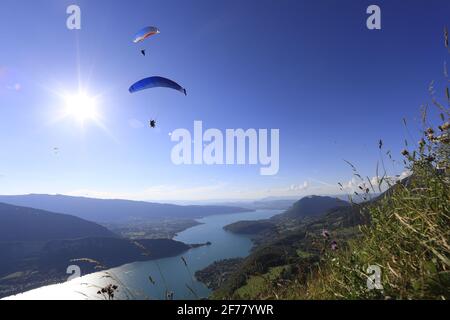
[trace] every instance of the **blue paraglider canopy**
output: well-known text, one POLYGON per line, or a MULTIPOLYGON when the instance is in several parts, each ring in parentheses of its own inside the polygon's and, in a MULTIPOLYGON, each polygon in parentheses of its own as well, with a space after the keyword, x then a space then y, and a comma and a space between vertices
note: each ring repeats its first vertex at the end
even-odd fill
POLYGON ((135 83, 129 88, 129 92, 132 93, 147 89, 158 87, 164 87, 173 89, 181 92, 185 95, 187 95, 186 89, 180 86, 180 85, 173 81, 169 79, 163 77, 157 76, 153 76, 141 80, 135 83))

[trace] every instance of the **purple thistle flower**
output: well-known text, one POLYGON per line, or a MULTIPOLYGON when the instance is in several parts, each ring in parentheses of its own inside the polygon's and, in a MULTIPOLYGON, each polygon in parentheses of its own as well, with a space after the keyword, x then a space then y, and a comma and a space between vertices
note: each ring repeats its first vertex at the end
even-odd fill
POLYGON ((331 250, 335 251, 336 250, 338 249, 338 245, 336 241, 334 239, 331 243, 331 250))
POLYGON ((327 239, 331 236, 330 235, 328 231, 324 229, 322 232, 322 236, 327 239))

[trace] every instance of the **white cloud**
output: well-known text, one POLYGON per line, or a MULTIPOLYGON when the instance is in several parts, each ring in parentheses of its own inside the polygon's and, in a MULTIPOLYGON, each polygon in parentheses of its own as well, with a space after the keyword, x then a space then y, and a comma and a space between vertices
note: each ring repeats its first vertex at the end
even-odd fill
MULTIPOLYGON (((309 179, 301 183, 297 184, 273 186, 234 186, 231 184, 218 181, 212 181, 208 184, 198 185, 163 185, 153 186, 132 192, 119 190, 115 191, 84 189, 75 190, 65 193, 66 195, 90 197, 108 199, 122 199, 152 201, 193 201, 216 200, 253 200, 268 197, 300 197, 311 195, 327 195, 347 193, 360 192, 359 186, 370 188, 370 184, 363 185, 360 180, 355 177, 343 184, 343 190, 340 189, 337 183, 335 184, 313 179, 309 179)), ((406 177, 411 173, 406 171, 395 177, 387 177, 391 181, 397 181, 406 177)), ((376 192, 378 190, 378 186, 376 177, 372 177, 371 180, 376 192)), ((387 184, 383 183, 382 190, 387 188, 387 184)))
POLYGON ((197 186, 187 187, 164 185, 155 186, 149 187, 141 191, 133 192, 109 191, 103 191, 87 189, 81 189, 72 191, 65 193, 66 195, 75 196, 91 197, 105 199, 118 199, 141 200, 194 200, 200 200, 207 199, 220 191, 225 185, 216 184, 216 185, 197 186))
POLYGON ((304 181, 303 184, 294 184, 289 187, 289 191, 303 191, 308 189, 310 184, 309 183, 308 181, 304 181))
POLYGON ((105 199, 122 199, 148 201, 193 201, 216 200, 255 200, 271 196, 276 197, 292 196, 300 198, 307 195, 335 194, 339 192, 339 188, 330 188, 319 186, 312 186, 308 183, 295 186, 292 190, 292 186, 286 187, 272 187, 274 188, 260 187, 237 188, 224 184, 219 184, 199 186, 188 186, 184 187, 164 185, 151 187, 133 192, 119 190, 115 191, 86 189, 78 189, 62 193, 71 196, 78 196, 105 199))
POLYGON ((400 175, 392 176, 374 176, 370 178, 370 184, 366 177, 366 179, 362 181, 360 178, 354 177, 349 181, 342 184, 344 190, 352 193, 361 191, 360 187, 364 188, 369 188, 370 191, 372 191, 372 185, 376 192, 379 192, 379 190, 384 191, 389 188, 389 186, 394 184, 397 182, 402 180, 407 177, 411 175, 411 171, 405 169, 400 175))

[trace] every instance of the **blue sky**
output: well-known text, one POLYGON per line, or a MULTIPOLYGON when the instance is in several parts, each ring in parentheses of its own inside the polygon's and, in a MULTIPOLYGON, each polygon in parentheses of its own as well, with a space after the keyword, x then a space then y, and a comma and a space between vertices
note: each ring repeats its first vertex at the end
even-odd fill
MULTIPOLYGON (((379 155, 378 140, 383 139, 386 148, 391 149, 397 160, 405 138, 409 138, 402 125, 403 116, 411 121, 411 131, 414 136, 420 105, 429 102, 428 86, 431 81, 442 82, 442 66, 446 55, 442 38, 443 26, 449 22, 450 2, 444 1, 289 1, 260 0, 124 1, 2 0, 0 6, 0 151, 0 194, 52 193, 149 200, 188 200, 260 198, 270 196, 299 196, 312 193, 323 194, 338 192, 337 182, 350 182, 353 173, 343 159, 353 162, 364 175, 373 176, 379 155), (258 166, 177 166, 171 163, 170 153, 175 143, 170 141, 169 133, 178 128, 193 130, 193 120, 202 120, 205 128, 255 128, 280 129, 280 170, 276 176, 260 176, 258 166), (65 105, 59 95, 77 93, 80 84, 92 96, 99 96, 98 105, 102 126, 87 120, 83 126, 69 118, 54 121, 65 105), (175 80, 188 89, 188 97, 168 89, 156 89, 131 95, 127 89, 135 81, 151 75, 161 75, 175 80), (366 29, 366 9, 371 3, 381 6, 382 29, 373 31, 366 29), (66 9, 69 4, 79 4, 82 14, 82 30, 68 30, 66 9), (132 43, 133 33, 147 25, 157 26, 162 32, 139 45, 132 43), (152 118, 158 119, 158 129, 150 129, 146 123, 152 118), (147 48, 147 57, 140 56, 141 48, 147 48)), ((402 173, 402 167, 389 165, 392 174, 402 173)))

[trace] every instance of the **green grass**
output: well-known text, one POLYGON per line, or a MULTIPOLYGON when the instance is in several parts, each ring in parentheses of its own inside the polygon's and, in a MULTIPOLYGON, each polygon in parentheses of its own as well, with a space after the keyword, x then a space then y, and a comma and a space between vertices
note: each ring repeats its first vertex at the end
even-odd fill
MULTIPOLYGON (((378 182, 375 186, 370 179, 361 177, 354 166, 350 164, 356 177, 361 180, 360 191, 354 195, 363 199, 374 199, 373 193, 381 192, 383 184, 388 190, 382 196, 364 205, 354 207, 361 208, 361 215, 367 218, 367 222, 356 232, 355 228, 332 230, 341 235, 339 248, 336 252, 328 249, 323 253, 317 267, 312 268, 307 275, 299 273, 280 284, 272 275, 275 269, 281 273, 280 268, 274 268, 264 277, 251 276, 246 285, 236 291, 243 297, 268 299, 450 299, 450 126, 449 122, 450 110, 450 89, 445 87, 446 106, 438 102, 433 89, 430 85, 432 104, 437 112, 438 120, 429 120, 432 113, 426 106, 422 113, 422 137, 417 144, 406 143, 407 150, 402 151, 405 167, 413 174, 401 182, 394 182, 386 173, 383 156, 381 158, 382 174, 376 173, 378 182), (370 289, 367 284, 368 276, 367 270, 370 265, 380 267, 382 289, 370 289)), ((383 141, 379 141, 380 155, 386 155, 392 160, 391 152, 382 150, 383 141)), ((300 261, 308 256, 305 251, 297 250, 300 261)), ((446 84, 450 84, 449 73, 445 72, 446 84)), ((299 265, 298 270, 305 270, 304 266, 299 265)))
POLYGON ((310 253, 299 249, 297 249, 296 253, 299 258, 309 258, 313 256, 314 255, 310 253))
MULTIPOLYGON (((381 198, 366 207, 370 223, 361 228, 361 237, 348 241, 347 249, 326 253, 318 269, 305 282, 293 281, 281 294, 283 298, 312 299, 450 299, 450 144, 449 133, 450 97, 448 85, 450 80, 445 70, 446 85, 444 90, 446 102, 442 105, 437 99, 432 84, 429 89, 434 110, 429 110, 426 105, 422 111, 422 138, 411 146, 406 142, 406 148, 403 152, 405 168, 413 174, 401 183, 391 184, 384 168, 383 157, 381 161, 384 172, 378 179, 378 185, 387 184, 390 188, 381 198), (367 268, 371 265, 377 265, 381 270, 381 278, 382 290, 370 290, 367 285, 367 268), (431 115, 437 109, 438 120, 430 120, 431 115)), ((355 174, 361 178, 363 197, 370 197, 369 193, 376 190, 369 180, 365 183, 352 166, 355 174)), ((449 53, 448 34, 445 30, 446 48, 449 53)), ((382 151, 382 141, 380 141, 380 155, 382 151)), ((392 160, 389 150, 386 154, 392 160)))
POLYGON ((449 212, 450 205, 448 177, 438 177, 432 169, 426 170, 415 170, 414 182, 407 186, 399 185, 392 193, 370 209, 372 223, 362 228, 363 238, 357 241, 350 241, 349 249, 336 254, 329 254, 324 265, 309 281, 306 287, 298 291, 299 295, 310 299, 374 299, 378 298, 413 299, 448 299, 450 285, 449 262, 450 252, 448 242, 450 238, 449 227, 450 223, 449 212), (378 265, 381 269, 383 290, 369 290, 366 285, 367 277, 366 270, 369 265, 378 265))
POLYGON ((283 266, 276 267, 270 268, 268 272, 262 275, 251 276, 247 281, 247 283, 236 291, 235 295, 243 299, 254 299, 258 297, 260 293, 264 291, 271 282, 276 280, 279 278, 285 267, 283 266))
MULTIPOLYGON (((366 206, 366 213, 370 218, 370 223, 361 227, 361 238, 348 240, 346 249, 335 252, 326 252, 318 269, 305 282, 294 281, 290 283, 289 288, 281 293, 281 298, 294 299, 450 299, 450 191, 449 126, 449 108, 440 108, 440 116, 441 124, 435 129, 428 126, 424 127, 424 136, 414 150, 401 152, 405 157, 406 167, 413 173, 408 179, 391 185, 388 191, 378 199, 366 206), (367 285, 368 274, 366 269, 373 264, 381 269, 381 278, 382 290, 370 290, 367 285)), ((423 124, 429 124, 424 116, 423 124)), ((369 189, 363 188, 368 193, 369 189)))

